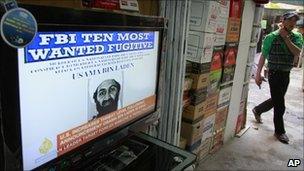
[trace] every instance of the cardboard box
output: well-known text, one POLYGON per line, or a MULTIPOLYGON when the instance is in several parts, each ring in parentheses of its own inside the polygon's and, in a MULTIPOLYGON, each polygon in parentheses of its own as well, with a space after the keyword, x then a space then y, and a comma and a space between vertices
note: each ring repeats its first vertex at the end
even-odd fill
POLYGON ((185 149, 192 152, 196 154, 198 154, 200 149, 199 150, 201 143, 201 139, 198 140, 192 144, 190 145, 187 144, 185 149))
POLYGON ((185 138, 187 141, 187 146, 189 146, 189 147, 195 144, 199 140, 201 140, 202 136, 203 122, 202 120, 198 122, 193 124, 185 122, 182 122, 181 127, 181 136, 185 138))
POLYGON ((188 46, 192 46, 197 47, 202 49, 209 48, 213 48, 214 39, 214 35, 215 34, 211 33, 196 31, 189 31, 188 34, 188 46))
POLYGON ((188 107, 184 108, 182 115, 183 122, 184 121, 190 123, 194 123, 200 121, 203 117, 203 113, 204 109, 206 106, 205 102, 202 102, 198 104, 194 106, 195 105, 189 105, 188 107))
POLYGON ((219 4, 219 11, 218 16, 223 18, 227 18, 229 17, 230 1, 231 0, 217 0, 217 1, 219 4))
POLYGON ((209 80, 208 93, 213 93, 219 90, 220 83, 221 81, 222 69, 218 69, 220 70, 215 70, 210 72, 209 76, 209 80))
POLYGON ((226 35, 228 24, 228 18, 220 17, 219 17, 216 24, 216 34, 222 34, 226 35))
POLYGON ((232 86, 231 85, 227 85, 223 87, 222 87, 219 94, 218 107, 218 108, 229 105, 230 101, 231 94, 232 90, 232 86))
POLYGON ((191 105, 196 105, 205 101, 207 97, 207 89, 208 91, 207 87, 202 87, 204 88, 193 90, 195 89, 190 90, 189 94, 190 92, 191 103, 190 101, 191 105))
POLYGON ((186 74, 189 73, 193 72, 192 71, 192 62, 188 61, 186 61, 186 74))
POLYGON ((191 100, 190 96, 189 91, 184 91, 183 94, 183 108, 184 108, 190 105, 191 100))
POLYGON ((226 41, 226 34, 220 34, 216 33, 215 36, 214 46, 224 46, 226 41))
POLYGON ((190 100, 190 96, 189 98, 183 99, 183 105, 182 103, 183 107, 184 108, 185 108, 189 106, 190 106, 191 98, 190 100))
POLYGON ((211 62, 207 63, 199 63, 191 62, 191 66, 192 64, 191 68, 192 68, 191 72, 195 74, 200 74, 209 73, 210 71, 211 66, 211 62))
POLYGON ((187 51, 187 57, 186 55, 187 60, 194 62, 201 63, 207 63, 211 61, 213 50, 214 38, 215 40, 214 34, 201 32, 195 31, 189 31, 187 42, 188 42, 187 51))
POLYGON ((192 0, 191 5, 190 16, 190 20, 189 29, 191 30, 208 32, 213 33, 215 32, 216 22, 218 16, 219 10, 219 3, 215 1, 204 1, 192 0))
POLYGON ((226 124, 227 117, 228 115, 228 111, 229 107, 227 106, 220 108, 217 109, 217 112, 215 116, 215 123, 214 128, 215 132, 216 132, 224 128, 225 128, 226 124))
POLYGON ((193 79, 189 77, 186 77, 184 80, 183 91, 189 91, 192 87, 193 79))
POLYGON ((198 156, 200 152, 200 148, 199 148, 201 143, 200 139, 199 141, 192 146, 193 147, 187 146, 186 145, 186 150, 192 152, 192 153, 197 155, 198 156))
POLYGON ((188 45, 187 49, 186 58, 188 60, 193 62, 202 63, 209 63, 211 61, 212 55, 212 50, 213 52, 212 48, 201 49, 201 48, 196 47, 188 45))
POLYGON ((216 113, 218 101, 218 97, 219 93, 217 92, 209 95, 208 96, 205 102, 206 103, 206 107, 204 109, 203 113, 203 117, 205 118, 211 115, 216 113))
POLYGON ((218 151, 223 145, 224 134, 224 130, 221 131, 217 133, 213 136, 213 141, 210 149, 210 153, 214 153, 218 151))
POLYGON ((186 147, 187 140, 185 138, 181 137, 180 138, 179 147, 183 149, 187 148, 186 147))
POLYGON ((208 138, 212 137, 213 135, 214 130, 215 118, 215 114, 211 115, 203 119, 203 124, 202 141, 204 141, 208 138))
POLYGON ((201 89, 207 87, 209 78, 209 73, 204 73, 206 74, 190 74, 190 78, 193 80, 192 85, 192 89, 195 90, 201 89))
POLYGON ((228 22, 226 37, 226 42, 238 42, 239 40, 240 31, 241 23, 239 18, 230 18, 229 17, 228 22))
POLYGON ((212 137, 208 138, 201 142, 200 148, 199 146, 200 152, 198 154, 198 156, 197 156, 199 160, 201 160, 205 158, 209 153, 211 145, 213 140, 212 141, 212 137))

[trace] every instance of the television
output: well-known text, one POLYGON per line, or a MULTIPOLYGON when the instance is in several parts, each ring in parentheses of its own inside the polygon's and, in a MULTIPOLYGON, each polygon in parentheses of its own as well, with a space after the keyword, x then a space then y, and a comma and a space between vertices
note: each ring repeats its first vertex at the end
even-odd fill
POLYGON ((155 119, 158 112, 159 98, 158 92, 160 74, 161 52, 164 23, 163 18, 134 15, 129 15, 101 10, 74 9, 21 4, 20 6, 30 11, 36 19, 38 24, 38 30, 32 42, 23 48, 15 49, 8 46, 1 37, 0 42, 1 57, 0 62, 1 118, 2 149, 4 156, 3 166, 8 170, 15 168, 26 170, 41 169, 51 166, 72 162, 77 155, 88 157, 107 149, 128 134, 127 128, 133 127, 143 127, 155 119))

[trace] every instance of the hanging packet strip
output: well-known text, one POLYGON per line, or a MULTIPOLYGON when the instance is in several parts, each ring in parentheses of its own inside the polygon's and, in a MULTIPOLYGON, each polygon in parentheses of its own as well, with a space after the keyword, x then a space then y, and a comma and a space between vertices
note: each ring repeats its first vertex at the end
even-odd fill
POLYGON ((16 48, 22 48, 28 45, 34 38, 36 34, 37 30, 37 23, 34 17, 28 10, 21 8, 19 8, 16 1, 14 0, 0 0, 2 6, 3 4, 6 11, 6 13, 2 16, 0 25, 1 29, 1 35, 4 41, 10 46, 16 48))

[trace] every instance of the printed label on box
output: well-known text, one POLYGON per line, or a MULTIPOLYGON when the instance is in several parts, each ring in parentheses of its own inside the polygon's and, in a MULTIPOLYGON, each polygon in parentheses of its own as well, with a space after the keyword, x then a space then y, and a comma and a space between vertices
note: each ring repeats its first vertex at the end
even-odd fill
POLYGON ((197 47, 191 46, 189 45, 187 49, 187 60, 194 62, 201 63, 207 63, 211 62, 212 55, 213 49, 214 48, 208 48, 202 49, 197 47))
POLYGON ((191 4, 190 24, 189 26, 190 30, 202 31, 207 32, 214 33, 215 31, 216 24, 216 20, 218 16, 218 11, 219 11, 218 7, 219 5, 217 2, 213 1, 199 1, 193 0, 191 4))
POLYGON ((206 139, 211 137, 213 136, 213 132, 215 120, 215 114, 214 114, 212 115, 211 115, 208 117, 204 119, 203 120, 203 126, 202 133, 203 131, 202 136, 202 141, 206 140, 206 139))
POLYGON ((226 36, 228 22, 228 18, 224 18, 220 17, 217 19, 216 30, 216 34, 225 34, 226 36))
POLYGON ((221 107, 226 105, 229 104, 230 100, 231 93, 232 89, 232 86, 228 87, 227 87, 220 90, 219 96, 218 107, 221 107))
POLYGON ((226 42, 237 42, 239 41, 240 27, 240 19, 236 18, 229 18, 228 21, 227 31, 226 38, 226 42))
POLYGON ((218 90, 221 78, 222 70, 223 69, 218 69, 220 70, 211 71, 209 77, 209 81, 208 92, 214 92, 218 90))
POLYGON ((227 18, 229 17, 230 1, 231 0, 216 0, 218 1, 220 10, 219 11, 219 17, 227 18))
POLYGON ((215 118, 215 125, 214 130, 217 131, 224 128, 226 124, 226 121, 228 113, 228 106, 227 106, 225 107, 224 107, 217 109, 217 112, 215 118))

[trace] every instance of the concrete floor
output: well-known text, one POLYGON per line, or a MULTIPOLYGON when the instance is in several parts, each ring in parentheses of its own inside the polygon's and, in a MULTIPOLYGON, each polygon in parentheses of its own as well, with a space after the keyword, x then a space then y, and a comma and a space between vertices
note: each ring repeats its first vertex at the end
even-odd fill
POLYGON ((261 90, 256 86, 253 79, 251 81, 249 86, 250 88, 248 99, 248 106, 247 123, 250 127, 248 131, 240 138, 234 138, 226 143, 221 150, 214 154, 209 156, 205 160, 200 162, 196 170, 304 170, 303 166, 304 162, 303 145, 304 147, 303 138, 303 123, 304 119, 303 114, 303 93, 301 88, 302 74, 302 70, 298 69, 294 69, 291 73, 289 88, 285 97, 286 103, 286 111, 284 116, 286 132, 290 139, 290 144, 283 144, 274 138, 273 134, 274 130, 273 121, 273 110, 263 114, 262 117, 264 124, 257 124, 251 111, 253 107, 270 97, 268 83, 263 83, 261 90), (301 159, 301 165, 295 168, 288 168, 287 165, 289 159, 301 159))

